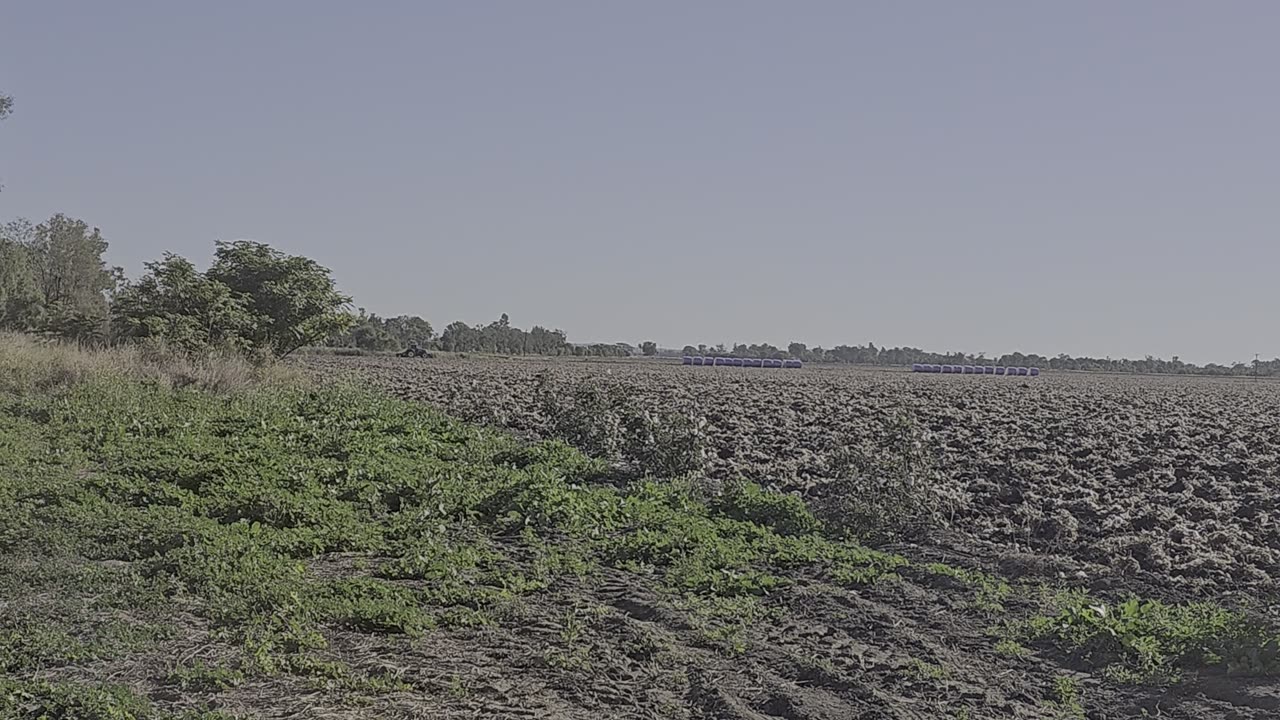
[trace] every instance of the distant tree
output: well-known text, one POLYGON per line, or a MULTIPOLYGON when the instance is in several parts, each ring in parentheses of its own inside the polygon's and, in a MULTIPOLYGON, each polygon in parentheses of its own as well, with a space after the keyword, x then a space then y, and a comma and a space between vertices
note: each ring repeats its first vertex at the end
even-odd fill
POLYGON ((89 317, 106 318, 108 295, 118 287, 124 276, 119 268, 109 267, 102 258, 109 245, 97 228, 90 228, 84 221, 57 214, 35 228, 30 242, 35 280, 40 299, 46 308, 63 307, 68 312, 89 317))
POLYGON ((357 324, 349 330, 351 346, 364 350, 378 351, 396 349, 401 347, 400 341, 390 333, 382 323, 378 322, 376 315, 374 320, 357 324))
POLYGON ((393 318, 389 318, 383 321, 383 326, 398 345, 407 347, 411 343, 416 342, 420 345, 425 345, 434 339, 434 331, 429 321, 417 316, 402 315, 393 318))
POLYGON ((350 326, 356 320, 347 309, 351 299, 337 290, 329 270, 312 259, 284 254, 263 243, 242 240, 217 243, 214 262, 207 274, 209 278, 225 285, 245 300, 245 307, 255 322, 249 339, 253 347, 283 357, 306 345, 313 344, 350 326))
POLYGON ((479 335, 472 327, 461 321, 457 321, 447 325, 440 338, 441 349, 451 352, 471 352, 479 350, 479 335))
POLYGON ((29 245, 34 234, 34 225, 24 220, 15 220, 0 227, 0 329, 17 330, 27 330, 39 324, 41 305, 35 274, 35 259, 29 245))
POLYGON ((643 341, 640 345, 640 349, 642 354, 647 357, 652 357, 658 355, 658 346, 656 342, 652 341, 643 341))
POLYGON ((246 307, 245 299, 234 294, 228 286, 199 272, 191 262, 177 255, 166 253, 162 260, 146 263, 146 273, 137 281, 126 285, 115 297, 111 305, 112 325, 119 337, 139 339, 145 338, 163 341, 171 348, 187 352, 214 350, 244 351, 249 349, 255 321, 246 307))
POLYGON ((797 342, 791 342, 788 347, 788 354, 792 356, 793 358, 805 360, 809 359, 809 352, 806 344, 797 342))
POLYGON ((682 350, 682 354, 686 356, 693 356, 698 355, 698 349, 691 345, 686 345, 682 350))

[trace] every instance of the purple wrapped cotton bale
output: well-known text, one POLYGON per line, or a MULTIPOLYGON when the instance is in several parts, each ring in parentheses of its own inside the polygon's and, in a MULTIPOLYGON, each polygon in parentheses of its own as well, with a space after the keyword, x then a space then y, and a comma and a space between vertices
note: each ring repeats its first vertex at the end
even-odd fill
POLYGON ((941 373, 946 374, 951 374, 955 371, 953 366, 945 364, 941 366, 941 373))
POLYGON ((1020 367, 1016 370, 1018 370, 1018 376, 1029 376, 1029 368, 1024 367, 1020 367))
POLYGON ((1040 375, 1040 369, 1035 367, 1031 367, 1033 368, 1029 368, 1029 375, 1034 377, 1040 375))
POLYGON ((991 375, 995 374, 995 366, 983 366, 983 373, 986 375, 991 375))
POLYGON ((974 366, 962 366, 962 374, 974 374, 975 370, 974 366))
POLYGON ((690 364, 696 366, 701 366, 703 363, 703 358, 696 356, 690 358, 690 364))
POLYGON ((802 367, 802 361, 795 359, 784 360, 784 368, 798 369, 802 367))
POLYGON ((1006 374, 1007 368, 1000 366, 994 367, 994 374, 1002 376, 1006 374))
POLYGON ((682 365, 693 365, 693 360, 692 356, 682 356, 682 365))
POLYGON ((917 364, 912 364, 912 372, 917 373, 923 372, 922 371, 922 367, 920 364, 916 363, 917 364))
POLYGON ((744 362, 742 358, 733 358, 731 364, 735 367, 744 367, 744 362))

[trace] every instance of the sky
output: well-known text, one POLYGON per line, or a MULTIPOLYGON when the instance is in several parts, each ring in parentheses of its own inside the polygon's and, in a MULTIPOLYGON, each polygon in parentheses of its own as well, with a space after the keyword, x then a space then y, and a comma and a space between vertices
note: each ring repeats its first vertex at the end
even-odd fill
POLYGON ((250 238, 320 260, 361 307, 383 315, 419 314, 440 328, 454 320, 480 324, 508 312, 514 325, 561 327, 576 341, 657 341, 664 346, 725 342, 907 345, 940 351, 1167 357, 1225 363, 1280 355, 1277 327, 1280 211, 1280 2, 1175 0, 781 2, 754 0, 342 2, 320 0, 97 2, 9 0, 0 4, 0 92, 15 96, 14 114, 0 125, 0 220, 66 213, 100 227, 110 243, 109 260, 133 276, 167 250, 206 265, 216 240, 250 238))

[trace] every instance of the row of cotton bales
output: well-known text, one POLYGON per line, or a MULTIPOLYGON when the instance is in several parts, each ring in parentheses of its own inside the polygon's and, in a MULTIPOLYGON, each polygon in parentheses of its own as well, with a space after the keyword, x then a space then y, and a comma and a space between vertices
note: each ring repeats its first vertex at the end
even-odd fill
POLYGON ((803 367, 802 361, 793 359, 776 359, 740 358, 720 357, 683 356, 682 365, 703 366, 748 367, 767 368, 786 368, 790 369, 803 367))
POLYGON ((917 364, 912 364, 912 371, 919 373, 966 374, 1018 376, 1037 376, 1041 373, 1039 368, 990 366, 946 365, 917 364))

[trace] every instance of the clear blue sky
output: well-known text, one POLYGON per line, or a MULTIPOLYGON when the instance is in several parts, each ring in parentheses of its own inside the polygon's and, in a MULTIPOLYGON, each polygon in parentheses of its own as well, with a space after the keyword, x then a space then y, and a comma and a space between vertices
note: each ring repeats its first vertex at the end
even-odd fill
POLYGON ((1227 362, 1280 354, 1276 274, 1280 266, 1280 4, 1273 1, 889 2, 660 1, 648 2, 72 2, 17 0, 0 6, 0 90, 16 96, 15 114, 0 126, 0 219, 72 214, 104 229, 112 259, 132 274, 167 249, 207 263, 215 239, 254 238, 325 262, 358 304, 382 314, 419 313, 440 327, 455 318, 480 323, 507 311, 515 324, 561 326, 576 340, 658 341, 664 345, 742 341, 907 344, 938 350, 1180 356, 1185 360, 1227 362))

